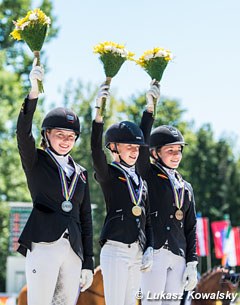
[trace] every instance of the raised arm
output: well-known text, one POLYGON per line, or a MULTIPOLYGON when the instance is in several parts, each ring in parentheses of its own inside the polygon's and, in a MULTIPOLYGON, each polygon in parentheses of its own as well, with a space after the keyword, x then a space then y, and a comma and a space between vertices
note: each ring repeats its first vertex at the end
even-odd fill
POLYGON ((17 137, 18 147, 21 158, 22 164, 25 171, 31 170, 32 167, 37 158, 34 136, 33 138, 32 131, 32 123, 33 117, 36 107, 39 93, 37 80, 43 80, 44 71, 42 67, 36 65, 36 60, 34 60, 32 69, 29 76, 31 84, 31 89, 28 96, 25 100, 21 108, 17 123, 17 137))
POLYGON ((100 109, 102 106, 102 99, 105 98, 107 99, 109 96, 109 87, 108 85, 104 85, 100 87, 96 101, 96 107, 95 105, 96 111, 95 119, 92 123, 91 144, 91 146, 93 163, 95 172, 96 172, 96 178, 99 182, 107 180, 109 178, 108 169, 108 165, 106 156, 103 150, 102 144, 103 128, 104 124, 103 120, 103 116, 101 114, 100 109))
POLYGON ((139 157, 137 163, 137 168, 139 172, 139 173, 143 178, 147 178, 146 177, 151 168, 150 159, 149 147, 151 130, 153 125, 154 119, 153 113, 154 109, 154 99, 159 100, 160 96, 160 88, 158 83, 155 83, 155 80, 153 80, 150 85, 150 89, 147 91, 146 96, 147 106, 146 104, 146 109, 143 113, 141 121, 140 126, 143 132, 145 143, 149 146, 143 146, 140 148, 140 152, 139 157))

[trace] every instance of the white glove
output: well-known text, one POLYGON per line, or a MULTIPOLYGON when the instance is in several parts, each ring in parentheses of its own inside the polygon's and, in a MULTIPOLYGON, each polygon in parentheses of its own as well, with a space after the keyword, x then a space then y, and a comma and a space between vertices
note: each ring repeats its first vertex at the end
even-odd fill
POLYGON ((81 288, 81 292, 83 292, 88 289, 91 285, 93 281, 93 274, 91 270, 87 269, 82 269, 81 273, 80 284, 81 288))
POLYGON ((150 88, 147 92, 146 95, 147 105, 147 109, 151 111, 155 110, 154 109, 154 99, 156 99, 156 102, 157 104, 160 98, 160 86, 158 82, 154 79, 153 79, 150 84, 150 88))
POLYGON ((33 92, 38 94, 39 92, 38 84, 38 80, 41 81, 43 81, 44 75, 44 70, 42 66, 37 66, 37 58, 35 58, 33 62, 32 69, 29 75, 29 77, 31 84, 31 90, 32 94, 33 92))
POLYGON ((198 280, 197 277, 197 266, 198 262, 196 261, 192 261, 194 262, 188 262, 185 270, 183 276, 184 290, 187 291, 193 290, 197 284, 198 280))
POLYGON ((102 84, 99 89, 97 97, 96 102, 95 108, 101 108, 103 103, 103 98, 106 98, 106 100, 109 98, 110 94, 109 92, 110 86, 105 84, 102 84))
POLYGON ((148 247, 144 253, 142 259, 142 264, 140 268, 141 271, 143 272, 147 272, 151 270, 153 263, 153 249, 152 247, 148 247))

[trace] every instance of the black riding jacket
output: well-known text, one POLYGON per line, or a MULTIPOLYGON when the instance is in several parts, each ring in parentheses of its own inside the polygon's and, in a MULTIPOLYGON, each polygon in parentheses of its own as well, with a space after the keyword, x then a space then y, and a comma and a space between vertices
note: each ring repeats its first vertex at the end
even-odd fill
MULTIPOLYGON (((132 243, 138 240, 143 250, 149 246, 153 246, 153 236, 149 210, 149 204, 146 183, 144 186, 144 191, 140 205, 142 208, 142 214, 137 217, 133 215, 132 208, 134 205, 131 200, 124 174, 118 169, 107 163, 106 156, 102 148, 103 123, 98 123, 93 120, 92 129, 91 144, 93 163, 94 164, 95 176, 102 189, 104 195, 107 213, 100 237, 100 244, 103 245, 106 241, 108 239, 128 244, 132 243)), ((137 189, 137 187, 132 179, 132 183, 137 189)))

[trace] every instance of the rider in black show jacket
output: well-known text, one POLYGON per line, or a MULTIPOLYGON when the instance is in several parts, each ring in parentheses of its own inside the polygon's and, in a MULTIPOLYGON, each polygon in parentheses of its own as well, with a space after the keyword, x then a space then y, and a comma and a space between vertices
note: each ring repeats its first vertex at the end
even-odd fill
MULTIPOLYGON (((173 253, 177 255, 183 256, 186 258, 186 262, 195 261, 197 260, 196 249, 196 223, 195 204, 192 187, 188 182, 184 181, 185 185, 185 192, 184 201, 182 209, 184 213, 184 217, 182 221, 178 221, 174 216, 177 209, 174 200, 173 192, 167 175, 154 164, 149 162, 150 155, 148 147, 141 147, 141 152, 138 159, 137 166, 140 174, 148 183, 151 217, 154 235, 154 249, 159 249, 164 245, 166 240, 168 240, 168 246, 173 253)), ((149 143, 150 134, 154 119, 152 113, 144 111, 141 122, 140 127, 142 129, 146 143, 149 143)))
MULTIPOLYGON (((152 131, 152 127, 154 120, 154 111, 155 107, 154 102, 158 100, 160 96, 160 87, 158 82, 152 80, 150 90, 146 93, 147 105, 142 117, 140 127, 143 132, 145 140, 149 147, 141 146, 139 157, 137 161, 137 167, 140 174, 147 182, 148 185, 151 219, 154 235, 154 250, 153 265, 151 273, 142 276, 141 289, 144 295, 150 291, 153 293, 159 293, 163 292, 170 295, 170 299, 160 299, 156 300, 156 304, 163 305, 176 304, 180 304, 180 299, 174 299, 173 294, 181 296, 184 290, 191 290, 197 285, 197 274, 196 235, 196 221, 195 202, 191 185, 182 178, 177 170, 182 158, 183 147, 187 145, 180 131, 173 126, 165 125, 158 126, 152 131)), ((144 298, 141 304, 148 305, 151 300, 144 298)))
POLYGON ((33 208, 19 239, 20 244, 18 251, 26 257, 25 264, 28 298, 28 305, 56 304, 58 303, 71 305, 75 304, 78 295, 90 287, 93 280, 93 239, 91 207, 87 171, 79 165, 75 163, 70 153, 80 134, 80 122, 78 116, 70 109, 62 107, 55 108, 48 112, 42 123, 41 130, 41 149, 36 148, 35 141, 32 132, 33 117, 36 109, 39 93, 39 83, 44 77, 44 68, 38 65, 35 57, 29 77, 31 84, 31 88, 28 95, 23 104, 17 121, 17 141, 22 164, 27 180, 28 188, 32 198, 33 208))
MULTIPOLYGON (((35 148, 35 141, 32 134, 32 121, 37 103, 37 99, 30 101, 26 98, 18 118, 17 129, 17 135, 18 145, 23 167, 27 178, 27 181, 33 202, 33 210, 19 239, 20 246, 18 251, 24 255, 26 255, 27 248, 31 250, 31 242, 51 242, 57 240, 63 233, 68 228, 71 245, 74 251, 83 261, 83 268, 88 269, 93 269, 92 231, 91 207, 90 203, 88 183, 85 183, 84 179, 78 179, 77 185, 72 199, 73 207, 72 212, 64 212, 61 208, 61 204, 65 199, 62 194, 62 189, 57 166, 50 157, 44 150, 35 148)), ((77 168, 82 177, 87 178, 87 171, 78 164, 77 168)))
POLYGON ((102 144, 103 128, 104 124, 101 107, 104 107, 103 99, 109 97, 109 86, 105 84, 100 87, 96 101, 96 115, 92 125, 91 146, 95 177, 100 185, 103 192, 106 209, 106 215, 100 238, 101 249, 100 256, 100 263, 103 277, 105 300, 106 305, 134 305, 136 302, 136 294, 139 289, 141 280, 142 272, 147 272, 151 270, 153 259, 153 237, 149 207, 148 193, 146 184, 135 170, 135 164, 139 154, 139 147, 145 144, 143 134, 141 130, 134 122, 124 121, 112 125, 108 128, 105 134, 105 147, 110 151, 113 162, 109 164, 103 149, 102 144))
POLYGON ((85 169, 79 165, 76 166, 80 174, 75 191, 72 200, 73 208, 71 212, 64 212, 61 208, 61 204, 65 199, 62 194, 61 182, 60 182, 58 169, 56 165, 47 153, 44 150, 35 148, 35 141, 32 134, 32 122, 37 103, 37 98, 30 101, 26 98, 21 110, 18 120, 17 127, 17 140, 22 163, 27 179, 28 187, 30 191, 33 203, 33 210, 19 239, 20 246, 18 251, 25 256, 27 249, 31 250, 31 242, 51 242, 59 239, 65 230, 68 229, 70 243, 74 251, 83 261, 83 269, 93 269, 92 229, 91 207, 90 202, 89 189, 87 181, 87 173, 85 169))

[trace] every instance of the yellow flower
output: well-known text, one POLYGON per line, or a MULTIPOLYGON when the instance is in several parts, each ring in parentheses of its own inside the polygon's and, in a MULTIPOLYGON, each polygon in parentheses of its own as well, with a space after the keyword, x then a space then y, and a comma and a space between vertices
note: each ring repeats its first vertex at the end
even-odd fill
POLYGON ((21 33, 24 29, 25 27, 30 26, 34 26, 34 24, 45 25, 49 25, 51 22, 50 18, 45 15, 45 13, 38 8, 35 9, 27 12, 27 15, 23 18, 13 22, 15 26, 15 28, 10 34, 13 38, 17 40, 21 40, 23 39, 21 33))
POLYGON ((121 56, 122 57, 126 57, 126 58, 131 60, 133 57, 134 55, 135 54, 126 50, 124 45, 121 45, 110 41, 106 41, 101 43, 100 43, 94 47, 93 52, 101 55, 105 54, 110 53, 121 56))
POLYGON ((11 32, 12 37, 16 40, 21 40, 21 38, 20 31, 16 29, 11 32))
POLYGON ((159 82, 161 79, 164 71, 169 61, 173 59, 172 53, 168 50, 163 48, 157 47, 156 47, 151 50, 146 50, 141 57, 137 60, 136 59, 136 63, 140 66, 149 74, 151 78, 156 80, 159 82))
POLYGON ((149 50, 145 51, 141 57, 137 60, 136 61, 140 66, 145 67, 148 63, 149 60, 152 60, 156 58, 163 58, 164 60, 168 62, 168 61, 172 60, 173 57, 171 51, 163 48, 156 47, 151 50, 149 50))

